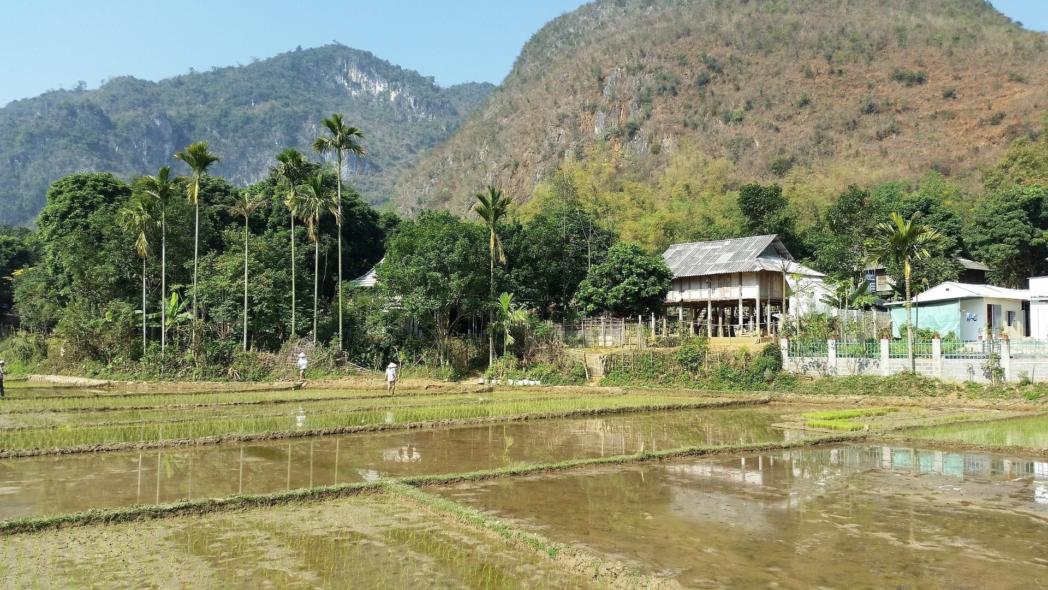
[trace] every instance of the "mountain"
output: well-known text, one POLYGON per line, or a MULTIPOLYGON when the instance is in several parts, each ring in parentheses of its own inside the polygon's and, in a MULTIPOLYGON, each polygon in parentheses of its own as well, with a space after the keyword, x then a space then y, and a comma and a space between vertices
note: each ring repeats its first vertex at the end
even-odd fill
POLYGON ((428 154, 397 180, 396 207, 408 215, 426 207, 466 211, 475 192, 488 183, 499 184, 519 201, 530 199, 537 184, 566 162, 583 162, 599 153, 618 175, 649 184, 685 151, 723 164, 732 186, 751 181, 780 182, 796 202, 824 202, 849 184, 914 179, 934 170, 961 186, 976 186, 980 169, 996 160, 1015 137, 1036 135, 1048 103, 1048 35, 1025 30, 980 0, 597 0, 550 22, 526 44, 505 81, 447 142, 428 154))
POLYGON ((441 89, 433 79, 391 64, 371 54, 335 44, 313 49, 300 49, 246 65, 184 75, 156 82, 127 77, 114 78, 96 90, 63 90, 13 102, 0 109, 0 223, 29 224, 44 203, 47 186, 54 179, 74 171, 104 170, 127 176, 153 172, 165 163, 181 170, 171 155, 193 141, 206 140, 222 159, 212 171, 242 185, 264 177, 278 151, 291 146, 308 152, 322 118, 342 111, 350 123, 364 130, 368 156, 349 162, 350 180, 366 200, 377 204, 388 200, 395 177, 422 155, 447 137, 493 88, 488 84, 465 84, 441 89))

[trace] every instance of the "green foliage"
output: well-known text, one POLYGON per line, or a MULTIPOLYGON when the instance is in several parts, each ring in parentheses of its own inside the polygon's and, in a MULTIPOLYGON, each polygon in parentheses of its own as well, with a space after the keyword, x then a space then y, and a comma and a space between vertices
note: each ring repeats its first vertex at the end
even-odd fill
POLYGON ((761 185, 754 182, 741 187, 738 198, 738 206, 745 219, 743 230, 749 235, 778 234, 789 250, 797 256, 803 256, 803 246, 795 231, 795 214, 790 210, 789 202, 782 192, 780 185, 761 185))
POLYGON ((685 370, 691 373, 699 373, 703 367, 709 352, 709 345, 707 340, 703 338, 690 338, 680 346, 676 353, 675 358, 676 362, 685 370))
POLYGON ((895 69, 892 74, 892 80, 903 84, 908 87, 919 85, 923 85, 927 81, 927 77, 926 73, 922 71, 918 71, 902 69, 895 69))
POLYGON ((1027 277, 1044 274, 1048 269, 1045 259, 1048 254, 1048 240, 1043 229, 1048 226, 1048 186, 1034 186, 1023 187, 1014 186, 995 191, 974 209, 964 230, 964 240, 974 256, 991 267, 991 279, 1002 284, 1017 287, 1022 286, 1027 277))
POLYGON ((673 275, 660 257, 647 254, 637 245, 621 242, 611 247, 604 261, 592 267, 580 285, 576 296, 579 306, 589 315, 608 313, 618 316, 633 316, 661 311, 673 275))

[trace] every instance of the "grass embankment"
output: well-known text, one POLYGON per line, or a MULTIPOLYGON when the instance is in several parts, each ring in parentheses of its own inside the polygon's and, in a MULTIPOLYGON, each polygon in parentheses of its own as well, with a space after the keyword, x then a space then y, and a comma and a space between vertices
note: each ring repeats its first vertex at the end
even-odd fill
POLYGON ((391 478, 376 482, 354 483, 314 487, 268 494, 240 495, 217 499, 204 499, 157 505, 142 505, 119 509, 103 509, 51 516, 22 518, 0 522, 0 535, 21 533, 72 526, 118 523, 186 515, 195 515, 328 499, 382 490, 391 483, 415 488, 561 471, 605 465, 622 464, 711 455, 764 452, 860 440, 862 435, 851 434, 819 437, 788 442, 709 446, 694 446, 651 452, 564 461, 555 463, 539 463, 452 474, 391 478))
POLYGON ((281 416, 252 416, 193 420, 173 423, 66 427, 55 429, 27 429, 0 431, 0 457, 30 456, 215 443, 231 441, 266 440, 394 429, 404 429, 518 420, 726 406, 753 403, 767 400, 715 400, 653 395, 620 395, 612 397, 568 397, 534 400, 496 400, 486 404, 466 405, 446 405, 307 414, 300 422, 296 414, 281 416))

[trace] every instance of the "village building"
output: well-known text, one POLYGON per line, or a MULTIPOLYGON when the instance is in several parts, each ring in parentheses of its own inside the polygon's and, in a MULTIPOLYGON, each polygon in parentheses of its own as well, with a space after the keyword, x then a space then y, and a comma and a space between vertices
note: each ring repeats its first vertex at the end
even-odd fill
POLYGON ((673 274, 672 285, 666 297, 667 314, 690 324, 696 333, 712 337, 760 336, 775 333, 785 313, 801 315, 815 311, 823 312, 830 311, 822 299, 829 291, 823 281, 823 274, 797 263, 783 243, 775 234, 750 237, 670 245, 662 257, 673 274))
MULTIPOLYGON (((964 341, 973 341, 1005 337, 1011 339, 1018 339, 1031 336, 1030 307, 1030 290, 1012 289, 988 285, 951 282, 940 284, 914 297, 911 306, 911 315, 914 328, 931 330, 944 338, 952 336, 964 341)), ((903 302, 888 303, 891 315, 893 335, 898 338, 905 335, 906 311, 903 302)))
MULTIPOLYGON (((879 264, 870 264, 864 270, 863 277, 868 284, 869 292, 882 297, 889 297, 893 294, 895 281, 887 272, 886 268, 879 264)), ((962 268, 957 282, 968 284, 987 284, 990 268, 982 263, 958 256, 954 258, 962 268)))

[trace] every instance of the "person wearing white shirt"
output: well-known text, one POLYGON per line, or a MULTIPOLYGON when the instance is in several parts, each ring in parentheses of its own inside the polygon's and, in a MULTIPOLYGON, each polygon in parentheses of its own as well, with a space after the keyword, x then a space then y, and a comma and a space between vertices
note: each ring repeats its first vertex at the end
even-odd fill
POLYGON ((308 360, 304 352, 300 352, 298 356, 297 363, 298 368, 299 372, 299 376, 300 380, 304 380, 304 375, 306 370, 308 366, 308 360))
POLYGON ((387 392, 392 395, 395 395, 396 384, 398 379, 397 368, 396 363, 392 362, 387 366, 386 370, 387 392))

